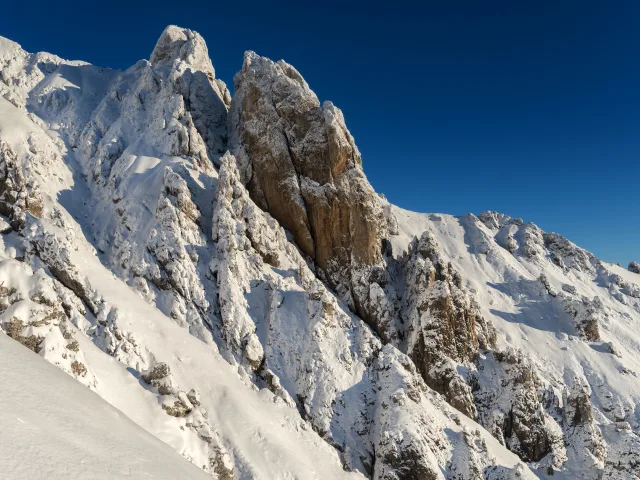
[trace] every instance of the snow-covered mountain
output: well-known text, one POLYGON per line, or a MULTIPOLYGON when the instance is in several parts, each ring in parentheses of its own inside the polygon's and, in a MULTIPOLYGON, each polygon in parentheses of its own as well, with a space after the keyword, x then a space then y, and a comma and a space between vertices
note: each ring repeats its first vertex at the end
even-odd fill
MULTIPOLYGON (((404 211, 374 192, 364 173, 361 157, 340 110, 329 102, 321 103, 294 67, 247 52, 234 82, 234 97, 216 75, 203 38, 193 31, 168 26, 151 55, 122 73, 44 53, 30 54, 0 36, 0 324, 2 333, 23 345, 22 353, 6 338, 0 338, 0 371, 14 387, 4 391, 0 446, 18 444, 24 463, 42 449, 59 458, 64 454, 49 449, 50 437, 76 414, 86 440, 76 440, 64 426, 64 441, 86 443, 88 452, 50 463, 48 477, 69 478, 66 467, 82 473, 82 462, 99 455, 94 445, 104 445, 103 454, 81 478, 97 478, 96 464, 111 468, 110 478, 148 478, 289 479, 363 478, 384 479, 640 478, 640 268, 625 269, 601 261, 559 235, 494 212, 458 217, 404 211), (55 388, 79 391, 24 349, 28 348, 91 390, 51 398, 45 393, 55 388), (167 444, 205 473, 160 452, 167 449, 133 424, 167 444), (106 436, 104 414, 116 419, 106 436), (69 409, 50 410, 51 403, 69 403, 69 409), (86 418, 89 409, 100 419, 86 418), (38 427, 48 436, 33 435, 38 427)), ((8 478, 24 478, 14 456, 0 455, 8 478)))

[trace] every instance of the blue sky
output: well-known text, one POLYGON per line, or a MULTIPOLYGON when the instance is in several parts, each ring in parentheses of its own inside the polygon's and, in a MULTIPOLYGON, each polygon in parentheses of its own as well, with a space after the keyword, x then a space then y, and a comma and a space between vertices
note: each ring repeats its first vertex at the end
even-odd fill
POLYGON ((546 230, 560 233, 606 260, 626 263, 640 257, 640 163, 640 1, 518 1, 392 2, 242 2, 170 1, 138 2, 117 0, 108 2, 5 2, 0 19, 0 34, 14 40, 30 51, 46 50, 70 59, 81 59, 106 67, 126 68, 142 57, 147 59, 165 25, 174 24, 200 31, 206 41, 218 76, 230 84, 248 48, 275 60, 282 58, 297 67, 322 101, 331 100, 344 111, 347 123, 363 155, 365 170, 374 187, 395 203, 410 210, 459 214, 493 209, 534 222, 546 230))

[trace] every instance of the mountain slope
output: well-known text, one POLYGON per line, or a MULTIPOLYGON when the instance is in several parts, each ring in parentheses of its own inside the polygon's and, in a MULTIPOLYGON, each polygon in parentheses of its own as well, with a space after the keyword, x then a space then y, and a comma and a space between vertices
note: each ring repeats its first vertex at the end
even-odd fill
MULTIPOLYGON (((526 363, 530 372, 535 374, 540 405, 564 431, 566 449, 563 470, 569 478, 579 477, 630 478, 637 474, 640 383, 638 379, 640 342, 637 332, 640 309, 640 276, 603 262, 558 235, 542 232, 536 225, 490 212, 476 216, 457 217, 421 214, 395 209, 401 235, 394 238, 394 247, 400 249, 409 242, 412 236, 424 230, 432 231, 438 238, 448 261, 465 274, 465 280, 478 302, 482 312, 496 327, 502 348, 517 349, 525 355, 517 360, 526 363), (574 391, 583 391, 581 399, 592 424, 586 440, 584 427, 576 432, 565 411, 574 391), (585 470, 585 461, 595 468, 591 474, 585 470), (578 451, 586 441, 587 451, 578 451)), ((479 359, 476 400, 484 426, 502 438, 507 433, 501 423, 514 407, 514 393, 505 395, 505 373, 495 366, 495 359, 490 355, 479 359)), ((519 442, 517 432, 510 441, 519 442)))
POLYGON ((3 433, 0 437, 0 470, 5 478, 43 478, 64 479, 73 478, 96 479, 127 478, 172 479, 178 478, 193 479, 209 478, 204 472, 185 461, 172 449, 140 428, 119 411, 111 407, 98 396, 7 337, 2 335, 0 339, 0 378, 4 389, 0 402, 3 433))
POLYGON ((394 480, 420 478, 631 478, 639 473, 640 384, 637 375, 640 276, 603 263, 558 235, 492 212, 462 217, 405 212, 374 193, 363 172, 362 160, 340 110, 327 101, 322 105, 296 69, 282 61, 274 63, 249 51, 236 78, 234 98, 216 76, 203 38, 189 30, 168 26, 150 56, 122 73, 48 55, 26 53, 15 43, 0 38, 0 212, 3 216, 0 280, 1 330, 71 375, 214 478, 369 478, 394 480))

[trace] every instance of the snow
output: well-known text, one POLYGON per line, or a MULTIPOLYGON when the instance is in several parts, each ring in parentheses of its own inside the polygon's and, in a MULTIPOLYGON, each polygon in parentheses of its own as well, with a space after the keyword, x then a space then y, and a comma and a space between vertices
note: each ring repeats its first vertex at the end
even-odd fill
POLYGON ((2 478, 8 480, 19 480, 27 478, 70 479, 177 479, 207 479, 208 475, 182 458, 170 447, 139 427, 120 411, 106 403, 103 399, 61 371, 6 336, 0 333, 0 383, 3 389, 0 399, 0 470, 2 478))
MULTIPOLYGON (((72 254, 73 262, 99 290, 104 299, 121 313, 119 320, 122 329, 135 338, 144 338, 146 349, 150 352, 162 352, 162 357, 154 360, 168 363, 177 381, 186 386, 198 386, 204 407, 209 414, 209 422, 228 444, 242 466, 239 478, 282 478, 282 472, 307 478, 358 478, 358 475, 344 472, 334 450, 301 424, 296 410, 276 402, 271 392, 253 390, 239 378, 236 371, 217 353, 142 300, 137 294, 107 271, 97 258, 80 249, 72 254)), ((112 367, 101 377, 99 367, 96 373, 100 383, 98 391, 114 405, 135 419, 140 417, 127 392, 131 390, 127 385, 135 384, 130 378, 126 384, 121 381, 123 366, 103 359, 101 364, 112 367), (119 370, 120 376, 110 372, 114 369, 119 370)), ((178 449, 188 440, 183 437, 167 438, 162 426, 148 426, 178 449)))
MULTIPOLYGON (((345 472, 336 451, 319 437, 301 418, 297 410, 286 404, 265 388, 261 392, 221 356, 214 345, 201 341, 149 303, 139 294, 105 267, 92 243, 93 238, 86 239, 83 232, 109 230, 112 221, 109 198, 96 205, 92 189, 78 172, 79 166, 73 152, 65 148, 58 132, 42 129, 47 125, 34 123, 25 112, 0 97, 0 134, 21 156, 28 157, 29 138, 39 138, 38 152, 48 161, 39 173, 41 180, 57 177, 60 181, 42 182, 47 193, 47 211, 57 210, 57 214, 39 219, 31 218, 31 234, 38 236, 41 229, 51 232, 70 247, 64 252, 66 259, 93 290, 106 320, 112 323, 129 343, 114 353, 115 358, 104 353, 107 348, 100 324, 89 314, 85 318, 76 318, 78 331, 74 335, 87 367, 95 378, 90 388, 144 429, 171 446, 194 464, 209 469, 211 447, 202 438, 204 430, 195 431, 186 424, 200 424, 219 440, 222 461, 231 462, 237 479, 318 478, 361 478, 360 474, 345 472), (166 362, 171 368, 172 379, 185 391, 196 386, 202 403, 194 414, 179 418, 167 415, 161 407, 164 399, 140 379, 141 372, 159 362, 166 362), (92 219, 103 219, 104 225, 89 223, 92 219)), ((151 228, 144 223, 154 221, 153 211, 166 177, 166 167, 180 164, 181 158, 160 158, 136 154, 136 149, 149 150, 137 144, 118 167, 126 181, 121 186, 131 203, 147 212, 133 217, 137 242, 144 244, 151 228)), ((29 292, 29 272, 19 275, 14 272, 16 263, 0 263, 0 275, 10 279, 20 291, 29 292)), ((24 244, 13 234, 3 236, 4 248, 0 256, 11 257, 23 254, 24 244)), ((65 472, 65 463, 52 463, 49 470, 53 478, 90 478, 91 470, 87 469, 86 476, 74 471, 65 472)), ((100 464, 113 463, 102 478, 122 478, 129 472, 120 470, 111 455, 100 464)), ((182 473, 167 467, 162 474, 150 474, 151 478, 196 478, 203 475, 182 473)), ((46 354, 50 363, 63 364, 66 352, 64 346, 46 354)), ((58 376, 42 386, 55 385, 60 377, 76 385, 73 380, 54 368, 58 376)), ((4 429, 0 435, 3 442, 10 443, 13 434, 4 429)), ((25 349, 2 335, 2 339, 37 359, 25 349)), ((119 450, 109 448, 113 442, 105 442, 105 451, 118 455, 119 450)), ((95 429, 109 431, 105 423, 95 422, 95 429)), ((69 85, 57 81, 49 84, 67 89, 69 85)), ((25 441, 38 446, 38 441, 29 436, 25 441)), ((15 478, 21 478, 26 471, 18 470, 15 478)), ((80 111, 85 112, 91 109, 82 104, 80 111)), ((186 461, 186 471, 194 471, 186 461)), ((1 349, 3 359, 8 350, 1 349)))
POLYGON ((611 272, 622 277, 626 281, 635 285, 640 286, 640 275, 616 264, 607 263, 607 268, 611 270, 611 272))

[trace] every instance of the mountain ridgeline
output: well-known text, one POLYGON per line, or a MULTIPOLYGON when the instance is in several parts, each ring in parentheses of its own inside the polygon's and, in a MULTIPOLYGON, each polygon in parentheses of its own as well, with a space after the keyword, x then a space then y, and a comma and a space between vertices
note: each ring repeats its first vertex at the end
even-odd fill
POLYGON ((295 67, 248 52, 234 80, 234 96, 216 75, 203 37, 191 30, 170 26, 164 31, 150 57, 121 72, 43 53, 31 54, 0 36, 0 328, 5 334, 72 376, 214 479, 355 478, 386 480, 569 478, 640 479, 640 267, 633 262, 627 270, 603 261, 559 235, 493 211, 459 217, 409 212, 390 203, 367 182, 361 155, 339 109, 328 101, 321 103, 295 67))

